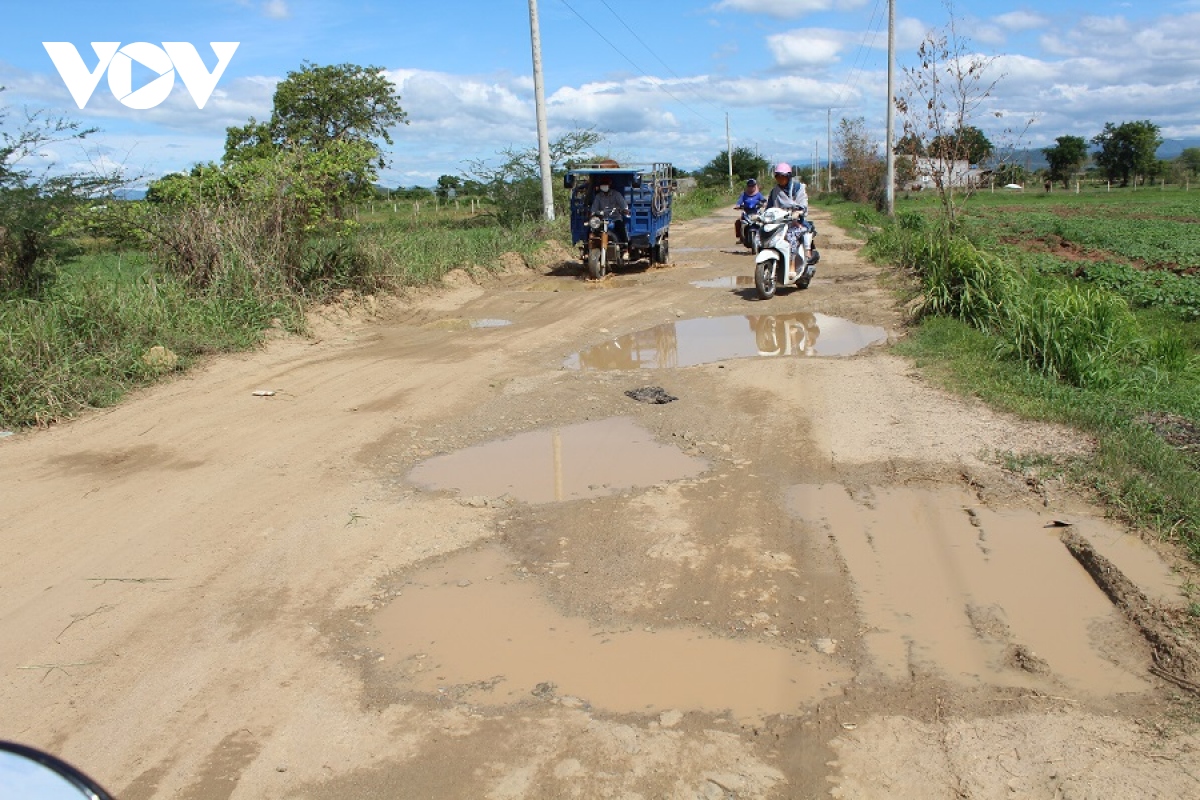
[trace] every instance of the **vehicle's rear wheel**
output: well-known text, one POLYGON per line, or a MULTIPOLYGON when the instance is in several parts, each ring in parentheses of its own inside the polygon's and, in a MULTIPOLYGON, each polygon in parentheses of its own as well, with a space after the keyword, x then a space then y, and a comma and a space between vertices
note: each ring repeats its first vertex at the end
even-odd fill
POLYGON ((655 263, 664 264, 668 263, 669 257, 669 248, 668 241, 664 236, 653 248, 652 255, 652 259, 655 263))
POLYGON ((776 294, 776 283, 775 279, 778 262, 775 258, 757 263, 755 271, 755 283, 758 295, 762 300, 770 299, 776 294))
POLYGON ((598 280, 603 278, 607 270, 602 256, 602 252, 599 248, 589 249, 588 258, 588 264, 589 272, 592 278, 598 280))

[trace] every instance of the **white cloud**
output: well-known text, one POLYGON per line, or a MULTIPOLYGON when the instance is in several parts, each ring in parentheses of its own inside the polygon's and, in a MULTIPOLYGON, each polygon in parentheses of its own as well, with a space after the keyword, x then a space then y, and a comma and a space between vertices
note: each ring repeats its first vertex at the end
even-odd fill
POLYGON ((783 33, 771 35, 767 39, 767 44, 778 66, 786 68, 794 67, 807 68, 828 66, 837 62, 845 32, 822 29, 798 29, 783 33))
POLYGON ((1043 28, 1050 24, 1050 20, 1044 16, 1030 11, 1018 10, 993 17, 991 22, 1004 30, 1014 32, 1043 28))
POLYGON ((291 15, 286 0, 269 0, 263 4, 263 13, 267 16, 273 19, 286 19, 291 15))

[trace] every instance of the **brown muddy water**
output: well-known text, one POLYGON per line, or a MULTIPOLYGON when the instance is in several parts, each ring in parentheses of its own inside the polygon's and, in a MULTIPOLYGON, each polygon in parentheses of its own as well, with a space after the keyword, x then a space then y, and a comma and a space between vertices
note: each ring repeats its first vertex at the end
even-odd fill
POLYGON ((455 490, 465 496, 508 497, 530 503, 541 503, 589 498, 696 476, 709 468, 706 459, 688 456, 674 446, 657 443, 651 433, 626 416, 525 433, 434 457, 419 464, 408 473, 408 481, 429 490, 455 490))
POLYGON ((568 368, 586 370, 622 370, 684 367, 735 358, 773 356, 847 356, 887 339, 886 331, 882 327, 857 324, 844 319, 811 312, 744 315, 699 318, 667 323, 625 335, 568 357, 563 364, 568 368))
POLYGON ((833 692, 852 675, 831 658, 806 648, 799 652, 755 642, 716 638, 698 629, 602 630, 582 618, 563 616, 541 594, 535 579, 521 577, 503 550, 495 547, 459 554, 414 576, 397 598, 374 615, 375 646, 403 686, 418 691, 451 695, 464 702, 503 706, 537 695, 553 696, 570 705, 585 705, 617 713, 679 711, 729 712, 739 719, 754 719, 777 713, 792 713, 833 692))
MULTIPOLYGON (((980 505, 972 495, 958 489, 932 490, 894 487, 852 491, 838 484, 795 486, 788 495, 789 512, 835 540, 855 583, 866 630, 864 640, 875 669, 888 679, 905 680, 915 671, 939 673, 965 683, 1050 689, 1059 684, 1098 696, 1147 690, 1138 656, 1127 652, 1120 631, 1128 624, 1059 540, 1052 518, 1026 510, 995 510, 980 505)), ((1103 520, 1081 519, 1072 523, 1094 541, 1101 541, 1161 591, 1170 591, 1170 574, 1153 553, 1117 533, 1103 520)))

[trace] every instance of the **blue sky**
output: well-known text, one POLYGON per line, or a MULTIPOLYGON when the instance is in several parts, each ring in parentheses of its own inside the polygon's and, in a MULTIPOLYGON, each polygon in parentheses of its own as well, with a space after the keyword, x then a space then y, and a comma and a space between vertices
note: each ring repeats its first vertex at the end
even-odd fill
MULTIPOLYGON (((466 174, 471 160, 496 161, 500 149, 536 145, 527 0, 459 0, 453 4, 350 0, 172 0, 100 2, 6 2, 0 40, 0 99, 12 124, 25 107, 59 113, 103 129, 85 147, 58 145, 44 155, 63 166, 121 164, 132 174, 153 177, 222 155, 225 127, 269 116, 274 84, 306 60, 320 64, 347 62, 384 67, 396 85, 411 123, 393 131, 392 165, 381 177, 384 185, 432 185, 441 174, 466 174), (84 109, 78 109, 41 42, 72 42, 90 70, 97 63, 89 42, 192 42, 210 69, 217 63, 208 41, 241 42, 205 107, 199 110, 178 78, 170 96, 159 106, 141 111, 119 104, 103 79, 84 109)), ((602 149, 625 162, 668 160, 690 170, 708 161, 725 148, 725 117, 728 113, 734 146, 752 147, 771 160, 809 161, 815 148, 825 156, 827 118, 861 117, 882 142, 886 99, 886 0, 538 0, 550 134, 593 125, 606 136, 602 149)), ((976 121, 997 142, 1005 129, 1033 120, 1021 144, 1045 146, 1064 133, 1092 137, 1109 121, 1152 119, 1168 138, 1200 137, 1200 0, 1020 2, 960 0, 952 5, 959 32, 977 53, 993 58, 991 77, 1000 80, 976 121)), ((937 0, 896 0, 898 68, 915 65, 917 47, 929 31, 944 28, 952 12, 937 0)))

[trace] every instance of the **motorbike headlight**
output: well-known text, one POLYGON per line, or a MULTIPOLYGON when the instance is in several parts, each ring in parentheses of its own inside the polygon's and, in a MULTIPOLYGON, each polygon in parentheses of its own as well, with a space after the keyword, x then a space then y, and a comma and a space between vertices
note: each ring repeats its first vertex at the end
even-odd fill
POLYGON ((592 230, 597 231, 601 229, 603 225, 602 220, 598 217, 592 217, 589 221, 589 226, 592 230))

